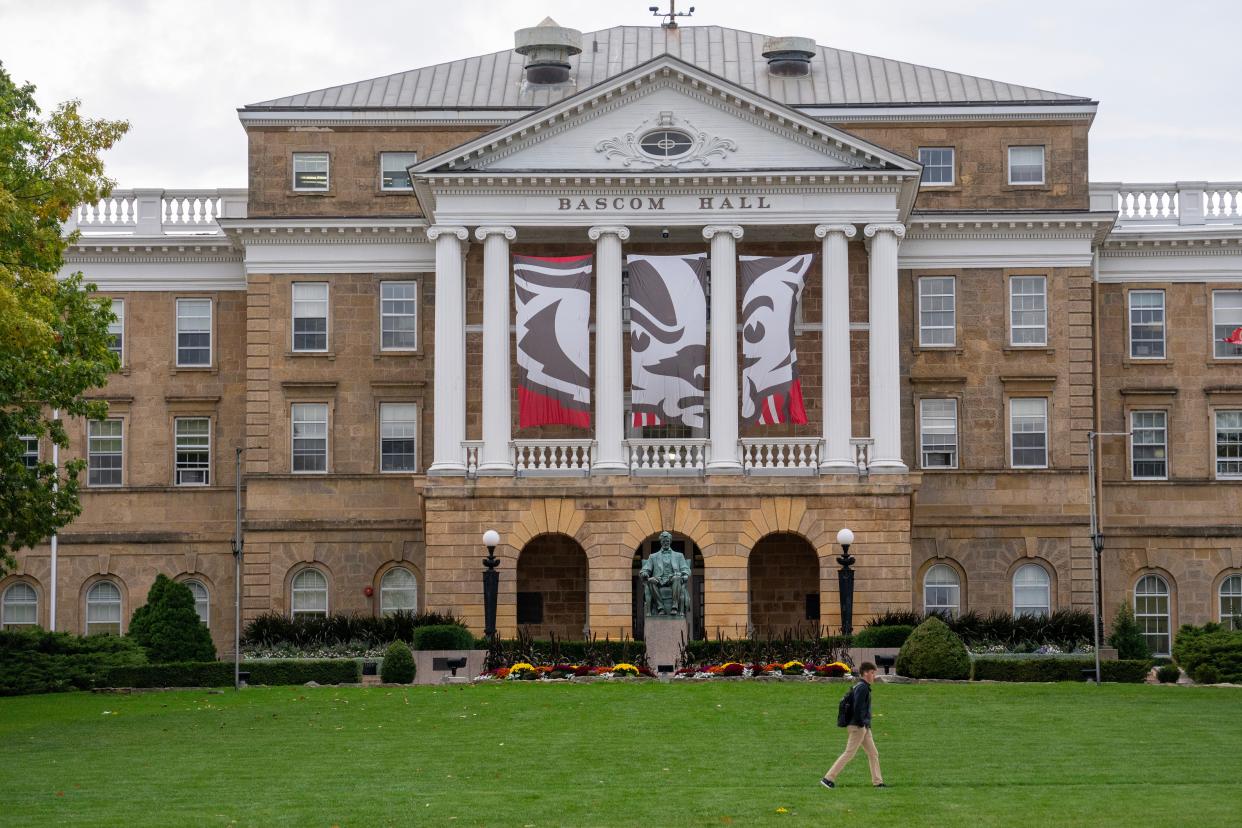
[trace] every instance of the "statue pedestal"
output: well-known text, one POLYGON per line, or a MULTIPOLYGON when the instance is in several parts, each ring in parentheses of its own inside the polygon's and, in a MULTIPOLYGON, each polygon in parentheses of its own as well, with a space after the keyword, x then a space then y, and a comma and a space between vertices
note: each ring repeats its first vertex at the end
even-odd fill
POLYGON ((662 667, 675 669, 680 666, 678 662, 683 640, 689 641, 689 624, 687 618, 673 618, 657 616, 647 616, 644 620, 644 635, 648 661, 652 670, 659 675, 662 667))

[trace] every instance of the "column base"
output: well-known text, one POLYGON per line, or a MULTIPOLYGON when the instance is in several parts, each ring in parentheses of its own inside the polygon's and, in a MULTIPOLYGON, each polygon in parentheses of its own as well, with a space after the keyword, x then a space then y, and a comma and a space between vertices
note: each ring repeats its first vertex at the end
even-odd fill
POLYGON ((873 460, 868 465, 868 471, 873 474, 901 474, 908 473, 909 470, 906 464, 900 459, 891 459, 887 460, 873 460))
POLYGON ((823 461, 819 467, 821 474, 858 474, 859 470, 857 464, 850 460, 846 459, 837 459, 823 461))
POLYGON ((466 476, 466 468, 464 464, 458 463, 442 462, 440 463, 434 463, 427 471, 427 475, 432 477, 443 476, 466 476))
POLYGON ((705 474, 710 475, 740 475, 744 474, 744 469, 741 463, 735 460, 723 460, 721 461, 713 461, 707 464, 705 468, 705 474))
POLYGON ((478 477, 502 477, 500 476, 511 477, 516 473, 514 467, 511 463, 503 462, 481 464, 477 470, 478 477))

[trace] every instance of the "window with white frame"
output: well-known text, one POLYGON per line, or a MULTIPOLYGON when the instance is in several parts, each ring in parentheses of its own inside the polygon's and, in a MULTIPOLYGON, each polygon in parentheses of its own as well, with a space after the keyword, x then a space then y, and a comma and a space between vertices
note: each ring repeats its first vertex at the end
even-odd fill
POLYGON ((124 335, 125 303, 123 299, 111 299, 111 309, 116 319, 108 324, 107 331, 109 338, 108 350, 117 356, 119 366, 124 366, 124 335))
POLYGON ((935 564, 926 571, 924 578, 924 614, 936 613, 956 618, 960 611, 960 578, 958 572, 952 567, 946 564, 935 564))
POLYGON ((1219 621, 1231 629, 1242 629, 1242 575, 1231 575, 1223 580, 1220 586, 1218 594, 1219 600, 1219 621))
POLYGON ((210 366, 212 361, 212 300, 207 298, 176 299, 176 318, 177 348, 176 363, 178 367, 210 366))
POLYGON ((122 599, 120 590, 115 583, 103 579, 91 586, 86 595, 86 612, 85 635, 104 634, 121 635, 122 599))
POLYGON ((292 472, 325 472, 327 467, 328 443, 328 405, 323 403, 295 403, 291 405, 292 465, 292 472))
POLYGON ((413 350, 417 348, 417 283, 413 281, 381 281, 381 350, 413 350))
POLYGON ((1167 440, 1167 411, 1132 411, 1131 416, 1131 446, 1132 478, 1138 480, 1163 480, 1168 478, 1167 440))
POLYGON ((1216 411, 1215 417, 1216 478, 1231 479, 1242 479, 1242 411, 1216 411))
POLYGON ((1046 398, 1011 398, 1010 403, 1010 423, 1011 467, 1016 468, 1046 468, 1048 464, 1048 422, 1046 398))
POLYGON ((175 484, 179 486, 210 485, 211 447, 211 420, 206 417, 185 417, 174 419, 175 449, 175 484))
POLYGON ((1051 580, 1047 571, 1039 564, 1025 564, 1018 568, 1013 577, 1013 615, 1018 616, 1023 615, 1045 617, 1050 614, 1051 604, 1051 580))
POLYGON ((387 191, 412 191, 412 184, 408 170, 417 160, 417 154, 413 152, 382 152, 381 157, 381 189, 387 191))
POLYGON ((328 616, 328 585, 326 577, 318 569, 306 568, 297 573, 292 580, 291 591, 291 615, 295 618, 299 616, 328 616))
POLYGON ((921 399, 920 404, 920 421, 922 469, 956 469, 958 464, 957 399, 921 399))
POLYGON ((200 620, 205 626, 209 626, 210 608, 209 594, 207 588, 201 581, 192 579, 184 581, 184 585, 189 588, 194 598, 195 610, 200 620))
POLYGON ((1045 180, 1045 146, 1013 146, 1008 149, 1009 184, 1043 184, 1045 180))
POLYGON ((325 282, 314 282, 310 283, 292 283, 292 349, 296 352, 322 352, 328 350, 329 285, 325 282))
POLYGON ((921 185, 952 185, 955 181, 955 150, 951 147, 920 147, 918 152, 919 162, 923 167, 921 185))
POLYGON ((293 157, 293 190, 298 191, 327 191, 329 187, 329 155, 325 152, 294 152, 293 157))
POLYGON ((36 469, 40 460, 39 451, 39 441, 37 436, 31 435, 23 435, 19 437, 22 445, 22 462, 24 467, 30 470, 36 469))
POLYGON ((1134 359, 1165 359, 1165 290, 1136 290, 1129 292, 1130 356, 1134 359))
POLYGON ((381 472, 413 472, 417 470, 417 426, 418 416, 417 405, 412 403, 381 403, 380 408, 380 440, 381 472))
POLYGON ((380 591, 380 609, 381 615, 388 615, 398 611, 417 612, 417 582, 414 573, 405 567, 394 567, 384 574, 381 580, 380 591))
POLYGON ((1169 586, 1163 577, 1152 573, 1141 577, 1136 584, 1134 592, 1134 609, 1135 619, 1141 630, 1153 655, 1166 656, 1170 654, 1171 635, 1170 602, 1169 586))
POLYGON ((120 486, 123 481, 123 422, 119 419, 108 419, 100 421, 94 420, 88 422, 88 486, 95 487, 120 486))
POLYGON ((939 277, 926 276, 918 278, 919 306, 919 343, 921 347, 955 346, 956 319, 955 314, 955 278, 951 276, 939 277))
POLYGON ((28 583, 18 580, 5 589, 3 594, 0 598, 0 628, 34 626, 38 624, 38 598, 35 589, 28 583))
POLYGON ((1213 290, 1213 323, 1214 357, 1219 358, 1242 358, 1242 290, 1213 290))
POLYGON ((1043 346, 1047 344, 1047 283, 1045 275, 1015 276, 1010 278, 1010 344, 1016 346, 1043 346))

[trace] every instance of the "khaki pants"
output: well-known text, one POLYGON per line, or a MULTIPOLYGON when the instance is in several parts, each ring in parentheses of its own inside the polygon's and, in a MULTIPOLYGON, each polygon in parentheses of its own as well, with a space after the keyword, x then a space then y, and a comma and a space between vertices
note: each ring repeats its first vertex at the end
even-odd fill
POLYGON ((852 760, 861 746, 868 759, 872 784, 877 785, 883 783, 878 755, 870 728, 851 725, 847 727, 848 735, 847 745, 844 751, 829 770, 825 776, 829 781, 834 781, 847 764, 852 760))

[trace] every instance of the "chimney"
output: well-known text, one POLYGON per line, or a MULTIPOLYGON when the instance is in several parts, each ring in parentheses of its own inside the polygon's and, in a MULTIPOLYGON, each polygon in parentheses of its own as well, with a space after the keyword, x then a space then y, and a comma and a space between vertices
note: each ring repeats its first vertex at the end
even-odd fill
POLYGON ((548 17, 535 27, 520 29, 515 32, 515 51, 526 57, 525 72, 527 81, 533 84, 546 85, 564 83, 570 80, 570 67, 569 58, 580 53, 582 36, 580 31, 559 26, 552 18, 548 17))
POLYGON ((762 55, 767 59, 770 74, 779 77, 804 77, 809 75, 811 70, 810 62, 816 53, 816 43, 814 39, 803 37, 790 36, 788 37, 772 37, 764 39, 762 55))

